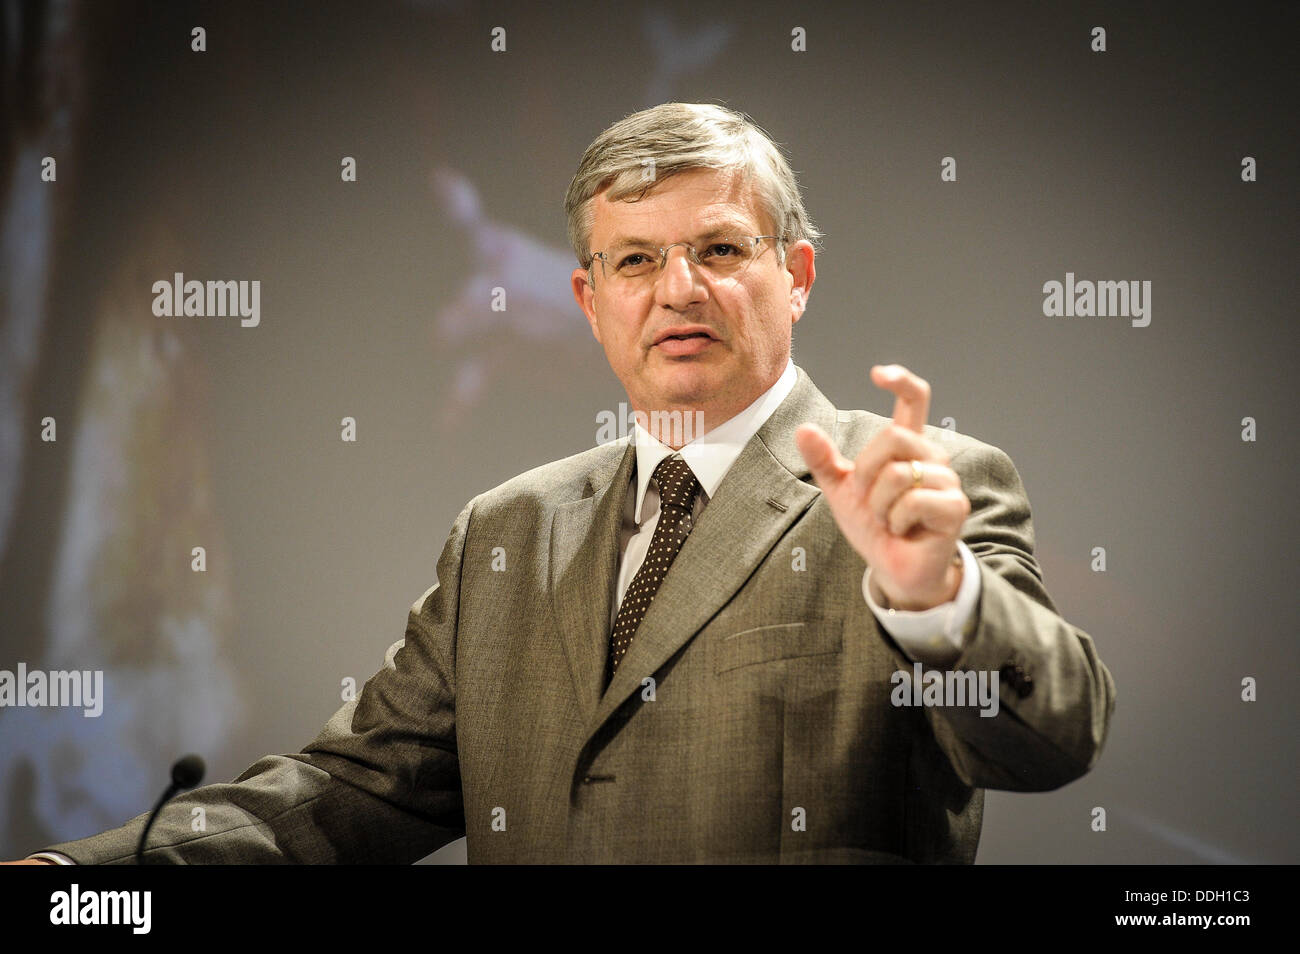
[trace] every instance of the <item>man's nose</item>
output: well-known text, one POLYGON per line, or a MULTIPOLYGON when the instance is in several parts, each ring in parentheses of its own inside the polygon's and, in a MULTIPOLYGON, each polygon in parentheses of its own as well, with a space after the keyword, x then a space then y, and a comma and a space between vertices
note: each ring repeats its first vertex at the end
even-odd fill
POLYGON ((680 244, 668 248, 663 268, 658 277, 657 295, 661 304, 671 307, 678 308, 707 299, 707 285, 702 274, 702 267, 695 265, 691 258, 689 245, 680 244))

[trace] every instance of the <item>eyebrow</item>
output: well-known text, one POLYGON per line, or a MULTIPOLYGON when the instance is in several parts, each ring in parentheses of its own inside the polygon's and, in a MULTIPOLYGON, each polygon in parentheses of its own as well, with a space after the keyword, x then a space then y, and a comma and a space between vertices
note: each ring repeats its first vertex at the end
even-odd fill
MULTIPOLYGON (((733 237, 752 234, 748 231, 751 226, 734 222, 727 222, 699 233, 691 240, 693 244, 700 241, 722 237, 733 237)), ((658 242, 649 238, 616 236, 606 248, 616 249, 630 246, 660 248, 658 242)))

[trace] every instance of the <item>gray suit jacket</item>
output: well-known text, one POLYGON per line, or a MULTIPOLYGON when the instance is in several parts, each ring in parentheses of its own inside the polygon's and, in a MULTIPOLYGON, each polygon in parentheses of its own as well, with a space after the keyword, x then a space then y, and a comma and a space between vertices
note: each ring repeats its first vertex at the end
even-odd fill
MULTIPOLYGON (((865 411, 836 411, 800 368, 796 387, 742 451, 696 523, 607 691, 602 690, 622 510, 636 455, 626 440, 601 446, 529 471, 471 500, 456 520, 437 565, 437 582, 411 608, 406 632, 354 702, 343 705, 302 753, 262 758, 233 783, 205 786, 168 804, 150 836, 152 860, 185 862, 412 862, 465 833, 470 862, 753 862, 858 861, 972 862, 979 841, 984 789, 1051 790, 1085 774, 1100 755, 1114 703, 1114 685, 1090 638, 1057 615, 1034 560, 1029 504, 1015 468, 1003 451, 958 434, 927 426, 926 435, 945 445, 973 507, 962 536, 979 560, 982 586, 976 624, 954 669, 1001 672, 1000 713, 988 719, 974 707, 895 707, 891 675, 913 663, 878 625, 860 591, 865 564, 839 531, 793 440, 799 423, 818 422, 851 459, 888 419, 865 411), (191 807, 206 810, 206 831, 191 830, 191 807)), ((85 840, 51 846, 81 863, 129 862, 144 817, 85 840)))

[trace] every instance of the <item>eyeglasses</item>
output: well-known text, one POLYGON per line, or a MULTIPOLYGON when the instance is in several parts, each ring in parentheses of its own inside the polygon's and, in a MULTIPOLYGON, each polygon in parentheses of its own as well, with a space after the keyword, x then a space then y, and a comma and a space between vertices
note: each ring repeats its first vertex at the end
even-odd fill
POLYGON ((764 248, 762 244, 766 239, 779 249, 784 240, 778 235, 763 235, 708 240, 697 247, 687 242, 678 242, 666 247, 636 246, 622 246, 609 252, 593 252, 593 262, 600 259, 603 276, 614 286, 633 287, 653 282, 665 266, 668 252, 679 245, 684 246, 691 261, 714 277, 729 277, 746 269, 764 248))

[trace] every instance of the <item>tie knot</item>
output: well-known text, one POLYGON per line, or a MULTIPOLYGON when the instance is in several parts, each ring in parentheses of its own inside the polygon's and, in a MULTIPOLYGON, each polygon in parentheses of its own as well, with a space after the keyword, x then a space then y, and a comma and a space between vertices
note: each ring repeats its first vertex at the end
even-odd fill
POLYGON ((701 488, 699 483, 689 466, 679 455, 674 454, 662 460, 656 468, 652 476, 658 487, 661 500, 661 506, 674 508, 690 514, 695 496, 701 488))

